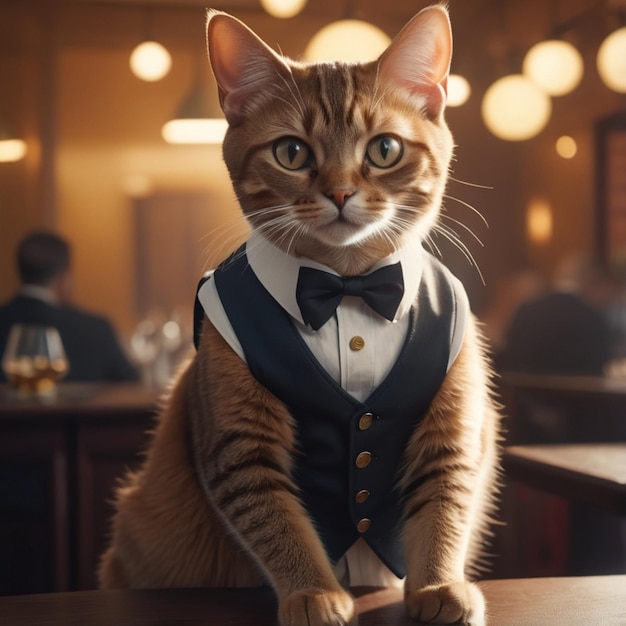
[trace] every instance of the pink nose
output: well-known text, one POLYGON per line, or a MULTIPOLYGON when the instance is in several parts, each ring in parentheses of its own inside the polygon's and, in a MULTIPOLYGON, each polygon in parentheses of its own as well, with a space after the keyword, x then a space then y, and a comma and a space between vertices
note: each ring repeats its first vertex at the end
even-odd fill
POLYGON ((337 189, 326 194, 334 203, 337 207, 341 210, 345 204, 348 198, 354 194, 354 190, 344 189, 337 189))

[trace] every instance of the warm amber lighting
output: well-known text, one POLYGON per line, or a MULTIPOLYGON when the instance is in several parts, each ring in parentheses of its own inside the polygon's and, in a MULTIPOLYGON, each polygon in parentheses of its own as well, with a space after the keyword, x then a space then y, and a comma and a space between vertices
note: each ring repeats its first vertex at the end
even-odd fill
POLYGON ((164 124, 162 131, 162 136, 168 143, 181 144, 218 144, 222 142, 228 125, 223 116, 215 90, 206 85, 198 84, 192 88, 183 101, 173 119, 164 124))
POLYGON ((129 62, 132 71, 136 76, 142 80, 152 82, 160 80, 169 72, 171 65, 171 56, 166 48, 158 42, 152 41, 145 41, 137 46, 131 54, 129 62))
POLYGON ((553 222, 552 207, 547 199, 541 197, 537 197, 530 200, 527 207, 526 214, 526 230, 528 238, 532 243, 539 245, 546 244, 551 240, 553 231, 553 222))
POLYGON ((228 125, 225 119, 177 119, 167 122, 162 129, 162 136, 168 143, 177 144, 220 144, 223 140, 228 125))
POLYGON ((547 40, 534 45, 525 56, 523 63, 523 74, 529 78, 550 95, 555 96, 564 95, 574 90, 582 79, 584 68, 582 57, 574 46, 562 40, 547 40))
POLYGON ((260 0, 261 5, 266 12, 271 15, 278 18, 290 18, 300 13, 306 4, 307 0, 260 0))
POLYGON ((21 160, 26 155, 27 149, 27 145, 25 141, 20 139, 7 139, 3 140, 0 140, 0 162, 13 162, 21 160))
POLYGON ((139 198, 148 196, 153 190, 153 182, 148 175, 136 173, 127 175, 123 181, 123 189, 130 197, 139 198))
POLYGON ((495 135, 500 138, 513 141, 524 140, 534 137, 545 127, 551 114, 552 106, 549 96, 540 88, 527 78, 521 75, 509 75, 498 80, 489 87, 482 101, 482 117, 489 130, 495 135))
POLYGON ((599 49, 597 56, 597 63, 598 71, 603 82, 612 90, 621 93, 626 93, 626 27, 622 27, 612 33, 604 40, 599 49))
POLYGON ((560 156, 565 159, 571 159, 576 155, 577 151, 577 144, 575 140, 569 136, 565 135, 558 138, 556 144, 556 150, 559 155, 560 156))
POLYGON ((329 24, 316 33, 307 46, 304 53, 305 59, 309 61, 336 61, 359 62, 376 60, 388 46, 391 40, 381 29, 367 22, 351 19, 346 19, 329 24))
POLYGON ((453 107, 461 106, 467 102, 471 94, 471 86, 465 77, 457 74, 451 74, 448 79, 448 85, 447 90, 448 96, 447 101, 447 105, 453 107))

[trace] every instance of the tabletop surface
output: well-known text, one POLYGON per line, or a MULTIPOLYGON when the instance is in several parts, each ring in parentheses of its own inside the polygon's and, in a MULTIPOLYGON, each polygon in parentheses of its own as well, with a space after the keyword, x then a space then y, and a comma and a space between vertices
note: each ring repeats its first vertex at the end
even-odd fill
POLYGON ((562 444, 511 446, 505 449, 505 458, 514 458, 520 462, 534 463, 552 467, 557 471, 580 474, 600 480, 614 483, 626 489, 626 443, 597 444, 562 444))
MULTIPOLYGON (((171 589, 167 590, 91 591, 0 598, 0 622, 7 626, 209 626, 275 626, 276 603, 270 590, 248 589, 171 589)), ((487 601, 490 626, 626 626, 626 575, 571 578, 547 578, 485 581, 480 584, 487 601)), ((401 589, 355 588, 353 592, 355 596, 360 626, 416 626, 405 616, 401 589)))
POLYGON ((100 414, 109 416, 116 413, 136 411, 155 412, 162 393, 137 383, 60 383, 55 394, 50 397, 23 396, 5 384, 0 384, 0 420, 18 419, 22 420, 31 417, 43 418, 61 415, 78 417, 84 415, 96 416, 100 414))
POLYGON ((587 503, 618 515, 626 516, 626 442, 613 444, 569 444, 512 446, 506 448, 503 455, 503 465, 507 478, 569 499, 587 503))
POLYGON ((519 373, 515 372, 504 372, 501 376, 502 384, 506 387, 512 387, 529 390, 553 392, 559 393, 564 392, 576 394, 596 394, 621 396, 626 395, 626 379, 602 376, 554 375, 519 373))

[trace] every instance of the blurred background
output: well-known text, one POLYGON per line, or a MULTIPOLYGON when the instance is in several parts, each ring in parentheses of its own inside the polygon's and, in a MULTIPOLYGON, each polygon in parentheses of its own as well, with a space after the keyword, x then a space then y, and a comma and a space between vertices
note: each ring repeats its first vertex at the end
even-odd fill
MULTIPOLYGON (((0 594, 94 588, 97 561, 107 539, 112 489, 126 467, 136 467, 154 418, 156 393, 191 340, 192 310, 198 278, 245 239, 247 232, 222 161, 219 139, 202 139, 198 129, 182 139, 172 121, 195 119, 211 129, 220 115, 205 48, 205 0, 0 0, 0 304, 9 299, 19 286, 14 257, 18 243, 28 232, 43 228, 57 231, 73 245, 73 297, 79 306, 105 315, 112 321, 147 385, 64 388, 48 400, 14 397, 5 386, 0 401, 0 552, 5 556, 0 573, 0 594)), ((447 115, 457 146, 442 219, 448 233, 434 238, 436 254, 462 279, 494 350, 507 417, 508 444, 584 444, 569 450, 571 467, 596 463, 612 477, 609 502, 600 502, 592 470, 591 509, 526 487, 533 476, 510 474, 502 508, 503 526, 496 535, 494 577, 626 572, 626 535, 623 504, 626 371, 626 0, 449 0, 455 45, 447 115)), ((349 46, 336 55, 358 52, 373 58, 416 12, 428 4, 425 0, 304 0, 284 18, 261 0, 222 0, 213 5, 242 19, 271 45, 294 58, 316 58, 311 42, 329 25, 365 27, 375 43, 364 42, 355 30, 339 30, 338 42, 349 46)), ((576 483, 573 496, 584 495, 576 483)))
MULTIPOLYGON (((126 340, 148 314, 189 318, 198 276, 226 255, 246 234, 217 144, 170 144, 163 138, 162 129, 197 87, 215 95, 205 50, 205 0, 0 0, 0 122, 5 138, 23 139, 25 152, 19 160, 0 161, 0 301, 6 300, 18 286, 13 261, 17 242, 25 233, 40 226, 56 229, 74 244, 74 293, 77 303, 108 315, 126 340), (160 80, 140 80, 130 68, 131 53, 144 41, 156 41, 169 52, 170 68, 160 80)), ((610 242, 605 143, 598 140, 608 118, 625 119, 626 95, 603 82, 597 67, 597 52, 607 36, 624 25, 625 0, 452 0, 449 4, 455 40, 452 72, 464 77, 472 90, 465 104, 448 108, 447 118, 458 144, 445 211, 468 228, 449 222, 468 251, 463 252, 441 237, 436 241, 444 260, 466 283, 475 312, 488 318, 505 285, 524 269, 549 277, 561 259, 572 254, 618 262, 626 237, 610 242), (539 99, 537 129, 519 130, 529 138, 502 139, 489 129, 483 110, 486 91, 501 77, 522 73, 525 56, 536 43, 556 39, 571 43, 583 62, 582 75, 570 93, 550 96, 537 86, 529 97, 539 99), (487 226, 468 204, 484 216, 487 226)), ((273 17, 257 0, 223 0, 213 6, 239 16, 265 40, 291 57, 301 58, 314 35, 327 24, 350 18, 367 21, 391 37, 427 2, 399 0, 309 0, 293 18, 273 17)), ((624 212, 624 173, 626 149, 623 130, 613 149, 621 182, 621 208, 624 212)), ((501 112, 520 104, 522 126, 530 120, 532 104, 513 94, 513 103, 496 106, 501 112)), ((346 36, 354 49, 355 35, 346 36)), ((548 69, 550 60, 538 64, 548 69)))

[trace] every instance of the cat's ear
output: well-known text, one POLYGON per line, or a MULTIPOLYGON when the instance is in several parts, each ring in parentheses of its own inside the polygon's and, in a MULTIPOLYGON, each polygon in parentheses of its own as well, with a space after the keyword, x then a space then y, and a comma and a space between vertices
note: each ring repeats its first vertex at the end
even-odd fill
POLYGON ((444 109, 447 97, 447 85, 452 53, 452 36, 450 22, 447 10, 443 5, 435 5, 422 10, 403 28, 379 59, 379 75, 382 80, 394 83, 407 89, 417 96, 424 99, 426 112, 433 117, 439 116, 444 109))
POLYGON ((246 99, 253 92, 259 93, 276 81, 276 74, 289 73, 289 69, 284 60, 269 47, 251 30, 237 19, 225 13, 210 10, 207 17, 207 42, 209 58, 217 84, 221 106, 229 124, 236 124, 241 117, 246 99))

